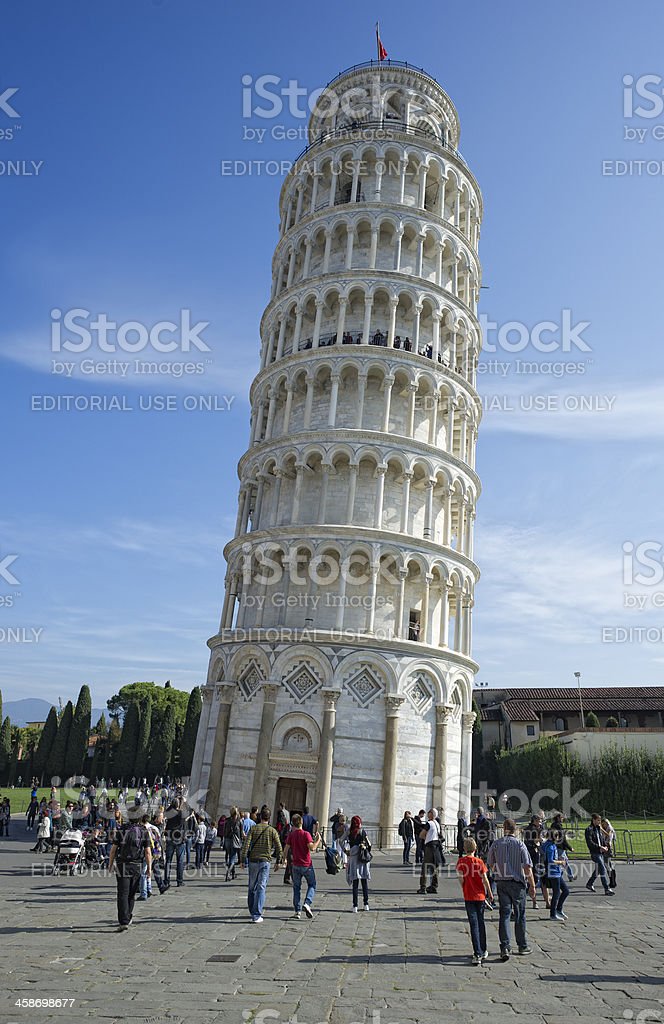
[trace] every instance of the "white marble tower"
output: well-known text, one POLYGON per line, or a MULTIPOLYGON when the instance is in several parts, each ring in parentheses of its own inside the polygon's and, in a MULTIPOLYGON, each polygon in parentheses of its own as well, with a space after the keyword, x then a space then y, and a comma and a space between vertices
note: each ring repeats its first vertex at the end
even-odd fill
POLYGON ((477 251, 483 202, 475 179, 458 151, 459 121, 451 100, 432 76, 398 62, 371 63, 350 69, 331 82, 310 122, 310 145, 295 163, 281 190, 279 238, 273 259, 272 294, 261 322, 261 367, 251 387, 251 442, 239 463, 240 493, 235 536, 224 549, 228 567, 220 632, 208 641, 211 655, 190 789, 207 791, 207 810, 282 800, 294 811, 306 803, 323 822, 337 804, 372 825, 393 826, 406 809, 441 807, 443 820, 455 822, 459 806, 469 807, 474 663, 471 656, 472 612, 478 570, 473 560, 473 529, 480 484, 474 468, 480 408, 475 386, 481 335, 476 313, 481 274, 477 251))

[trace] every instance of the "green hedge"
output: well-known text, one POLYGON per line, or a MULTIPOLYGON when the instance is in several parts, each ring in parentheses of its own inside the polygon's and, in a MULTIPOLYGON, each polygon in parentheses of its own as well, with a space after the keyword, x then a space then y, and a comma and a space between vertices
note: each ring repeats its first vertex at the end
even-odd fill
POLYGON ((658 814, 664 813, 664 752, 652 753, 644 749, 626 750, 612 745, 590 761, 583 763, 554 738, 548 738, 499 753, 495 762, 499 790, 519 789, 531 797, 540 789, 550 789, 563 794, 563 778, 568 777, 571 794, 583 789, 590 790, 580 803, 589 812, 603 808, 619 811, 635 808, 658 814))

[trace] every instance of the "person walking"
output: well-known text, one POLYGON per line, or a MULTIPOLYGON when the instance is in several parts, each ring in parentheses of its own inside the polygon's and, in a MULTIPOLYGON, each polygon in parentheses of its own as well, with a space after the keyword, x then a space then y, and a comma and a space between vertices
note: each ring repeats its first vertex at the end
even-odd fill
POLYGON ((418 894, 436 894, 438 890, 438 870, 443 865, 442 842, 442 834, 440 824, 438 820, 438 812, 436 808, 431 808, 428 813, 426 832, 423 837, 424 850, 418 894))
POLYGON ((415 857, 415 865, 422 864, 424 855, 424 840, 422 837, 422 831, 428 829, 428 823, 425 809, 421 809, 414 821, 415 857))
POLYGON ((176 860, 176 869, 177 887, 184 886, 184 874, 186 855, 185 828, 180 801, 177 797, 169 806, 166 815, 165 837, 166 841, 165 864, 165 880, 167 887, 170 886, 171 876, 171 866, 174 856, 176 860))
POLYGON ((151 841, 147 830, 141 823, 131 822, 115 833, 109 857, 109 875, 115 866, 117 886, 118 931, 126 931, 132 921, 135 901, 139 888, 143 861, 147 862, 147 872, 149 877, 152 865, 151 850, 151 841))
POLYGON ((48 851, 50 845, 51 829, 51 820, 47 809, 45 810, 40 817, 37 834, 37 841, 35 847, 31 848, 31 852, 39 853, 48 851))
POLYGON ((206 825, 206 831, 204 851, 204 865, 208 865, 211 853, 217 833, 216 827, 209 819, 206 825))
MULTIPOLYGON (((550 903, 549 892, 546 881, 546 866, 543 851, 543 820, 541 815, 534 814, 523 833, 523 839, 531 859, 536 887, 540 885, 546 908, 550 909, 550 903)), ((532 909, 537 909, 537 898, 532 901, 532 909)))
POLYGON ((592 815, 590 824, 585 830, 585 839, 594 867, 594 869, 585 887, 590 891, 595 892, 594 884, 598 873, 606 896, 615 896, 614 890, 610 888, 607 873, 605 859, 609 854, 608 837, 601 827, 601 816, 597 813, 592 815))
POLYGON ((248 860, 248 907, 253 923, 262 923, 266 891, 269 877, 272 857, 276 855, 280 858, 283 852, 278 832, 270 825, 270 810, 264 807, 260 814, 260 822, 252 827, 243 842, 240 857, 241 861, 248 860))
POLYGON ((464 850, 465 829, 469 826, 464 813, 463 808, 459 808, 457 822, 457 832, 456 841, 457 853, 459 857, 463 856, 464 850))
POLYGON ((470 930, 473 951, 472 964, 476 966, 488 957, 485 922, 484 918, 485 902, 491 904, 492 896, 486 863, 476 855, 477 845, 474 839, 470 837, 464 840, 464 852, 457 862, 456 868, 464 899, 470 930))
POLYGON ((26 830, 32 830, 34 827, 39 805, 39 804, 35 796, 31 798, 28 808, 26 818, 26 830))
POLYGON ((402 819, 398 827, 398 835, 402 838, 403 846, 403 865, 410 865, 410 853, 415 833, 415 829, 413 819, 410 811, 405 811, 402 819))
POLYGON ((515 836, 516 825, 513 819, 506 818, 503 823, 503 836, 493 842, 488 852, 488 866, 493 871, 499 902, 499 936, 501 960, 507 961, 511 953, 510 915, 514 913, 515 933, 519 955, 529 955, 532 951, 528 945, 526 926, 526 890, 534 901, 536 892, 531 859, 525 844, 515 836))
POLYGON ((321 840, 320 834, 313 835, 303 828, 303 819, 299 813, 294 813, 291 819, 291 830, 286 840, 292 872, 294 919, 301 919, 301 908, 309 919, 313 918, 312 906, 316 889, 316 878, 311 856, 319 847, 321 840), (303 909, 301 905, 301 889, 303 879, 308 884, 303 909))
POLYGON ((202 815, 196 815, 196 825, 194 837, 195 849, 195 868, 200 869, 203 865, 206 835, 207 831, 207 826, 202 815))
POLYGON ((233 806, 225 822, 223 841, 225 854, 226 870, 225 881, 234 880, 236 876, 236 866, 246 833, 237 807, 233 806))
POLYGON ((348 859, 346 869, 346 877, 348 884, 352 886, 353 913, 358 913, 358 899, 360 882, 362 887, 363 903, 364 911, 369 911, 369 896, 368 883, 371 877, 370 870, 371 844, 363 827, 361 817, 355 814, 351 819, 347 840, 348 859))
POLYGON ((141 821, 147 832, 150 839, 151 863, 151 872, 148 868, 147 860, 143 861, 140 879, 138 901, 145 901, 152 896, 152 876, 161 895, 167 890, 161 872, 162 840, 160 827, 156 824, 157 818, 151 823, 148 814, 144 814, 141 821))
POLYGON ((554 921, 563 921, 567 920, 566 916, 563 911, 563 906, 570 892, 569 887, 563 876, 563 869, 567 863, 560 849, 565 835, 560 831, 551 830, 542 846, 542 855, 547 888, 551 889, 550 908, 550 919, 554 921))

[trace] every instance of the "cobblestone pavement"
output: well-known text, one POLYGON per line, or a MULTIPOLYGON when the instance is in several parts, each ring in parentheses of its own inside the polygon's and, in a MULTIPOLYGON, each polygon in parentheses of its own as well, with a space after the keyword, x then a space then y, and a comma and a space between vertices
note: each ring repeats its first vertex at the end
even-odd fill
POLYGON ((595 1024, 599 1021, 664 1021, 664 865, 619 866, 619 888, 614 900, 589 892, 577 880, 567 905, 568 924, 552 924, 545 910, 528 911, 528 932, 533 955, 498 961, 497 914, 488 914, 489 960, 486 966, 472 968, 465 913, 455 877, 444 878, 438 896, 416 896, 417 878, 396 856, 377 853, 372 864, 371 911, 353 914, 344 875, 328 877, 320 854, 315 859, 319 884, 313 920, 292 920, 291 892, 278 873, 271 878, 264 924, 253 925, 247 917, 244 877, 224 885, 222 855, 214 851, 211 876, 189 875, 185 886, 136 905, 135 919, 127 933, 115 933, 115 880, 107 877, 52 877, 38 870, 53 859, 30 854, 31 841, 16 822, 14 838, 0 840, 0 874, 3 900, 2 965, 6 986, 0 1001, 0 1023, 96 1019, 102 1022, 278 1024, 297 1020, 298 1024, 390 1024, 491 1021, 536 1024, 595 1024), (75 999, 73 1008, 17 1006, 16 999, 36 999, 75 999))

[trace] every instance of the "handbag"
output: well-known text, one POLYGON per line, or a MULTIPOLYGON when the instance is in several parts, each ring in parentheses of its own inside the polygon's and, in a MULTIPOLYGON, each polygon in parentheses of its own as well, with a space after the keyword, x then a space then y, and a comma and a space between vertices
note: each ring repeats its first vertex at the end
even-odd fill
POLYGON ((233 849, 237 850, 241 849, 243 843, 241 838, 237 831, 234 831, 232 835, 232 845, 233 849))
POLYGON ((617 884, 617 879, 616 872, 615 868, 611 867, 609 874, 609 884, 610 888, 615 889, 617 884))
POLYGON ((369 863, 372 859, 373 855, 371 851, 367 841, 363 840, 359 845, 358 850, 358 860, 362 863, 369 863))

